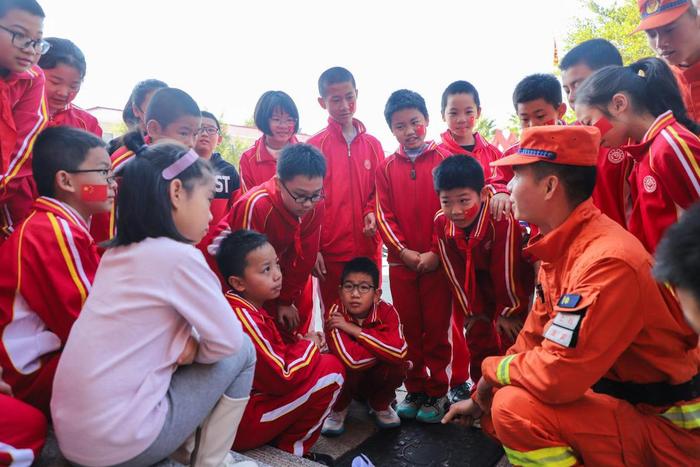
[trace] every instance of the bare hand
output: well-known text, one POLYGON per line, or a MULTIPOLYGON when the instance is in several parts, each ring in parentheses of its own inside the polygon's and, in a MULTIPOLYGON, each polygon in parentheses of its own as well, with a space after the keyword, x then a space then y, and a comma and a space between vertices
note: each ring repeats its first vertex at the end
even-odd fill
POLYGON ((419 254, 420 260, 417 269, 418 272, 423 273, 431 272, 437 269, 440 263, 439 256, 432 252, 427 252, 419 254))
POLYGON ((376 217, 374 213, 370 212, 364 217, 364 221, 363 234, 368 237, 371 237, 375 235, 377 229, 376 222, 376 217))
POLYGON ((491 406, 493 399, 493 389, 490 383, 489 383, 482 377, 477 384, 477 387, 475 392, 474 401, 484 413, 490 412, 491 406))
POLYGON ((326 322, 326 326, 328 330, 338 329, 342 329, 346 321, 342 314, 337 312, 332 312, 326 322))
POLYGON ((499 316, 496 322, 496 328, 498 333, 509 338, 511 341, 515 341, 517 337, 523 326, 523 322, 521 316, 513 316, 507 317, 503 316, 499 316))
POLYGON ((442 419, 441 423, 445 424, 450 422, 464 427, 471 427, 476 419, 478 419, 482 416, 483 412, 477 404, 471 399, 460 401, 451 405, 448 411, 442 419))
POLYGON ((325 267, 325 262, 321 253, 322 252, 318 252, 316 261, 314 266, 312 270, 312 275, 325 282, 325 276, 327 272, 326 265, 325 267))
POLYGON ((182 366, 192 364, 196 355, 198 351, 199 343, 194 337, 190 336, 186 342, 185 346, 178 358, 176 362, 178 366, 182 366))
POLYGON ((506 193, 498 193, 491 198, 490 205, 490 212, 492 216, 495 220, 499 221, 509 214, 511 212, 512 204, 510 199, 510 195, 506 193))
POLYGON ((298 327, 300 323, 300 319, 299 314, 297 308, 293 305, 288 306, 282 305, 278 305, 278 323, 285 327, 290 331, 294 330, 298 327))
POLYGON ((310 331, 302 338, 312 341, 321 352, 328 349, 323 333, 314 331, 310 331))
POLYGON ((2 380, 2 367, 0 367, 0 394, 4 394, 9 396, 13 396, 11 387, 7 383, 2 380))
POLYGON ((420 261, 420 253, 416 251, 405 248, 400 252, 400 258, 408 268, 412 270, 417 272, 420 261))

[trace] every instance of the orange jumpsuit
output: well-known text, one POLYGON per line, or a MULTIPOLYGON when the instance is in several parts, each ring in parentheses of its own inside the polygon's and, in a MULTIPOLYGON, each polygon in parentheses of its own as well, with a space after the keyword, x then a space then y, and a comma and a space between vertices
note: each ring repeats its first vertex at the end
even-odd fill
POLYGON ((672 66, 671 68, 677 80, 682 97, 689 115, 693 120, 700 121, 700 62, 687 67, 682 67, 672 66))
POLYGON ((535 303, 516 342, 506 355, 484 359, 482 369, 484 378, 496 388, 490 418, 482 418, 482 425, 488 431, 493 431, 504 446, 509 459, 513 465, 700 465, 700 395, 698 338, 684 322, 679 306, 667 288, 656 284, 651 274, 652 258, 632 235, 597 209, 589 199, 577 207, 563 224, 545 236, 534 240, 526 250, 542 261, 536 288, 535 303))

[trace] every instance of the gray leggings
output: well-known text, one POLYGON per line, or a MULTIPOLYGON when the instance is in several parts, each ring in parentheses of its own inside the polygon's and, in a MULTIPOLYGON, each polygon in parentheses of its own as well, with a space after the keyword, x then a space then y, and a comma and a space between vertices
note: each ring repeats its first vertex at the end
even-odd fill
POLYGON ((234 355, 213 364, 202 364, 196 363, 178 368, 172 377, 169 389, 166 396, 169 402, 169 409, 161 432, 152 444, 141 454, 115 467, 137 467, 153 465, 165 459, 178 449, 197 428, 211 411, 223 394, 233 398, 249 397, 254 376, 256 357, 255 349, 247 335, 244 334, 243 344, 240 351, 234 355))

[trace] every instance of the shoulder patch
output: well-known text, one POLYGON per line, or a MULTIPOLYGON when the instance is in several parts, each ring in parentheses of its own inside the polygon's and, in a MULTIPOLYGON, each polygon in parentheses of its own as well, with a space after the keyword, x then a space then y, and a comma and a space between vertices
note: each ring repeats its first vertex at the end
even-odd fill
POLYGON ((559 301, 556 305, 562 308, 575 309, 581 300, 581 295, 573 293, 571 294, 566 294, 560 297, 559 301))
POLYGON ((555 316, 544 334, 544 338, 551 341, 568 348, 574 348, 577 342, 580 329, 585 312, 558 312, 555 316))

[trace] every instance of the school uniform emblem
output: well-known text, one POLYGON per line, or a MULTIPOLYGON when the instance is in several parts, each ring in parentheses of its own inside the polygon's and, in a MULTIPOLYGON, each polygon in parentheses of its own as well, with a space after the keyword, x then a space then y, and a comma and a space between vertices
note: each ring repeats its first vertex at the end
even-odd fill
POLYGON ((657 188, 657 183, 654 177, 650 175, 648 175, 644 177, 643 181, 643 185, 646 192, 651 193, 655 192, 657 188))
POLYGON ((624 160, 625 156, 625 155, 624 151, 618 148, 614 149, 613 149, 608 152, 608 159, 611 163, 615 164, 619 164, 620 163, 624 160))
POLYGON ((364 162, 364 166, 366 170, 371 170, 372 166, 371 161, 369 159, 365 159, 364 162))
POLYGON ((657 12, 658 12, 660 5, 660 1, 658 0, 651 0, 647 2, 645 10, 646 14, 647 15, 651 15, 657 12))

